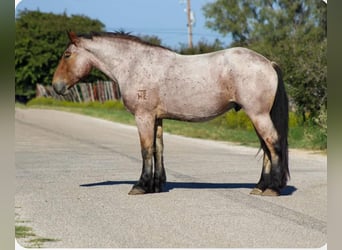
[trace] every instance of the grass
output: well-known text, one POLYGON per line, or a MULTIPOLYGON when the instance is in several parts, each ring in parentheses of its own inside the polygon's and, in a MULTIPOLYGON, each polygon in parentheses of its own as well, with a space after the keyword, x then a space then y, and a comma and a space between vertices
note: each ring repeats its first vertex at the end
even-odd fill
POLYGON ((28 242, 33 246, 31 247, 41 248, 45 242, 55 242, 59 240, 47 238, 35 238, 33 239, 32 239, 28 242))
POLYGON ((15 226, 15 237, 18 238, 24 238, 36 236, 33 232, 32 229, 32 228, 25 226, 15 226))
POLYGON ((254 131, 245 130, 241 129, 230 129, 223 126, 216 124, 221 118, 217 118, 217 120, 201 123, 188 123, 170 120, 165 120, 164 125, 165 131, 174 134, 181 135, 189 137, 205 139, 217 140, 222 141, 227 141, 237 143, 241 145, 255 146, 259 146, 259 142, 257 137, 254 131))
MULTIPOLYGON (((208 122, 194 123, 183 122, 171 120, 164 120, 164 130, 169 133, 191 137, 233 142, 242 145, 254 146, 259 147, 259 142, 252 125, 246 114, 242 111, 237 112, 231 111, 208 122)), ((36 98, 27 103, 26 107, 34 108, 55 109, 87 115, 125 124, 135 125, 134 116, 126 111, 123 105, 120 101, 108 101, 102 104, 98 102, 82 103, 75 103, 55 100, 51 98, 36 98)), ((322 133, 319 127, 309 123, 303 123, 294 113, 290 113, 289 126, 289 147, 294 148, 321 150, 326 150, 326 135, 322 133)), ((19 107, 23 107, 21 104, 19 107)))
POLYGON ((16 225, 15 228, 15 237, 18 239, 28 239, 27 243, 30 244, 26 247, 30 247, 41 248, 45 242, 54 242, 58 241, 58 240, 50 238, 46 238, 37 236, 33 231, 34 230, 30 227, 21 225, 16 225))
MULTIPOLYGON (((15 238, 18 239, 24 239, 27 246, 26 245, 23 247, 35 248, 39 248, 43 247, 44 243, 47 242, 54 242, 58 241, 57 239, 47 238, 38 236, 34 233, 32 228, 25 225, 20 225, 22 224, 29 223, 29 221, 16 219, 15 232, 15 238)), ((20 216, 16 213, 15 214, 17 219, 20 216)))

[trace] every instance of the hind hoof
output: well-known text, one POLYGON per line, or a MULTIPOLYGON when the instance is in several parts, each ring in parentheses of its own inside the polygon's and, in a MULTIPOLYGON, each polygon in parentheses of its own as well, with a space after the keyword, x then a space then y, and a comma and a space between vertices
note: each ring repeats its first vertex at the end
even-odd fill
POLYGON ((254 188, 250 193, 252 195, 262 195, 263 191, 262 190, 258 188, 254 188))
POLYGON ((280 193, 272 189, 267 189, 260 195, 265 196, 272 196, 270 197, 279 196, 280 194, 280 193))

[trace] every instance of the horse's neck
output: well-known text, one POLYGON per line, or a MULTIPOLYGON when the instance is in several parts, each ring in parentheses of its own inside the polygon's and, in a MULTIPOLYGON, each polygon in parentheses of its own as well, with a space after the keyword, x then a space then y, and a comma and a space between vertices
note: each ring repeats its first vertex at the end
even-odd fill
POLYGON ((94 42, 87 45, 88 49, 93 52, 94 57, 94 66, 104 73, 113 80, 118 82, 120 85, 125 84, 130 74, 138 64, 145 65, 153 57, 159 56, 156 53, 155 48, 151 47, 131 41, 119 40, 117 41, 109 42, 105 40, 100 41, 96 43, 94 42))
POLYGON ((93 41, 86 40, 87 43, 83 44, 85 48, 92 53, 92 62, 94 67, 98 69, 104 73, 113 80, 116 81, 118 76, 116 73, 121 71, 122 66, 120 62, 121 60, 121 56, 120 54, 122 50, 114 43, 109 43, 105 40, 93 41))

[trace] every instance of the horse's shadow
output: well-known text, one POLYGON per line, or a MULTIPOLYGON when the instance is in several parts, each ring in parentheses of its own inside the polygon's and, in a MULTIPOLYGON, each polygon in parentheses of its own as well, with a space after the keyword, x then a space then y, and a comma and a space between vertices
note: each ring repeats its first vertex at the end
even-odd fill
MULTIPOLYGON (((174 189, 252 189, 255 187, 255 183, 215 183, 193 182, 167 182, 164 187, 164 192, 168 192, 174 189)), ((82 184, 79 186, 84 187, 105 186, 126 185, 124 184, 133 185, 137 182, 135 181, 107 181, 103 182, 91 183, 86 184, 82 184)), ((297 189, 296 187, 292 186, 287 186, 281 191, 281 195, 284 196, 292 195, 297 189)))

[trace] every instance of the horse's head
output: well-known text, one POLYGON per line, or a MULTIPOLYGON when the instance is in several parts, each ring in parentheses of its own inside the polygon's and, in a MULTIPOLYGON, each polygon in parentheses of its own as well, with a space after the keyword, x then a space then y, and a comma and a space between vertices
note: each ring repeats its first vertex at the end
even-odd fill
POLYGON ((79 80, 88 75, 92 68, 92 64, 90 58, 90 53, 86 49, 82 48, 81 43, 81 39, 73 32, 68 32, 70 43, 64 53, 58 65, 53 77, 52 84, 53 87, 56 92, 57 93, 62 95, 67 93, 67 90, 79 81, 79 80))

